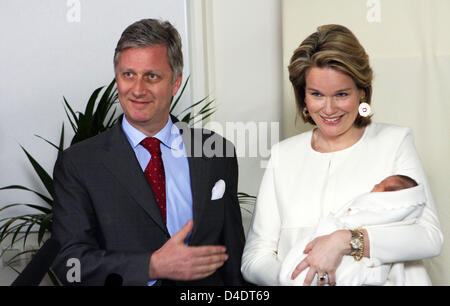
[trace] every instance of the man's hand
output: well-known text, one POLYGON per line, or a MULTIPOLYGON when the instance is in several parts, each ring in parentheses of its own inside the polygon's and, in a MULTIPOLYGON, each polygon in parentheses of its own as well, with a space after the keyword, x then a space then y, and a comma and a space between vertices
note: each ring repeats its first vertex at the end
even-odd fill
POLYGON ((150 259, 149 276, 152 280, 162 279, 181 280, 194 280, 204 278, 214 273, 217 269, 221 267, 228 258, 225 247, 220 245, 214 246, 188 246, 183 242, 193 227, 193 221, 189 220, 181 230, 175 234, 158 250, 153 253, 150 259))

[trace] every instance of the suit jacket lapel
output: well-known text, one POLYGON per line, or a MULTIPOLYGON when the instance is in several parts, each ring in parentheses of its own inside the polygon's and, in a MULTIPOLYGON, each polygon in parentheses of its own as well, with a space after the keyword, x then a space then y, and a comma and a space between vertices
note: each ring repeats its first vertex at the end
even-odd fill
POLYGON ((134 199, 163 231, 168 235, 169 234, 161 213, 155 201, 153 193, 141 169, 134 153, 121 127, 121 118, 116 125, 110 131, 110 136, 104 146, 105 153, 104 164, 121 183, 125 190, 129 192, 134 199))
MULTIPOLYGON (((204 207, 204 205, 208 203, 208 196, 211 196, 208 186, 210 167, 209 158, 204 157, 202 148, 203 142, 203 137, 202 130, 198 129, 184 128, 180 129, 188 158, 193 206, 193 215, 194 227, 191 236, 191 242, 195 241, 195 237, 198 230, 199 221, 201 217, 204 207)), ((179 122, 177 125, 180 128, 179 122)))
POLYGON ((199 221, 201 217, 205 203, 207 203, 207 196, 209 195, 207 185, 207 178, 209 175, 209 168, 206 161, 201 158, 190 157, 188 159, 190 171, 191 189, 192 193, 193 205, 193 216, 194 226, 191 237, 191 241, 195 240, 196 233, 198 230, 199 221))

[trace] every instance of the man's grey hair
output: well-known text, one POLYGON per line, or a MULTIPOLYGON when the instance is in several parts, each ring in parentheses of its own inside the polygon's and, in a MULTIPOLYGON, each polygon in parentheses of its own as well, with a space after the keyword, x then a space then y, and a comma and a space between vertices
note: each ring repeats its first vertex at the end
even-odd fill
POLYGON ((143 19, 136 22, 127 27, 122 34, 116 46, 114 57, 114 67, 117 67, 121 52, 129 48, 138 48, 149 47, 157 45, 165 45, 167 48, 167 55, 169 64, 171 67, 173 74, 172 83, 182 74, 183 68, 183 59, 181 38, 177 30, 167 21, 163 21, 155 19, 143 19))

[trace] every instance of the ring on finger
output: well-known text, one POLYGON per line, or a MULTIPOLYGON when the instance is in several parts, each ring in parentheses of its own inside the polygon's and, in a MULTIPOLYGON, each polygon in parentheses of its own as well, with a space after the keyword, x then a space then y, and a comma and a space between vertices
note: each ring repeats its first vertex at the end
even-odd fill
POLYGON ((319 281, 325 281, 327 284, 328 280, 328 274, 326 272, 322 275, 319 275, 319 281))

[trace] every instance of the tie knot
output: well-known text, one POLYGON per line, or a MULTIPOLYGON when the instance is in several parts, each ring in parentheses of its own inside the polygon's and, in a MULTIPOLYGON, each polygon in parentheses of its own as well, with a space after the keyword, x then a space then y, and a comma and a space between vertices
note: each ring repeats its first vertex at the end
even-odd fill
POLYGON ((152 137, 148 137, 141 141, 141 143, 143 146, 143 147, 149 151, 151 155, 160 154, 161 154, 160 146, 160 142, 159 139, 152 137))

